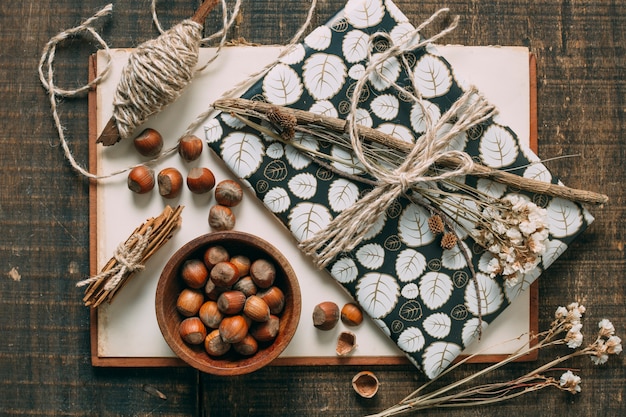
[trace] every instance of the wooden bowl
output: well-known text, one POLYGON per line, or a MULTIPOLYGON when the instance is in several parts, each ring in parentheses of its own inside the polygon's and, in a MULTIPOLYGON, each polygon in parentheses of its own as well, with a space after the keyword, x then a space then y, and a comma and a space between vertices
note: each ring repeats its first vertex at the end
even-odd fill
POLYGON ((295 273, 287 260, 275 247, 258 237, 245 233, 233 231, 210 233, 196 238, 181 247, 169 260, 163 270, 158 283, 156 293, 156 317, 163 336, 169 346, 178 357, 191 366, 203 372, 218 375, 239 375, 253 372, 270 363, 286 348, 295 333, 301 313, 301 293, 295 273), (254 355, 247 357, 238 354, 231 349, 226 355, 214 357, 207 354, 203 345, 190 345, 184 342, 179 333, 179 324, 185 318, 176 309, 177 296, 185 286, 179 274, 182 265, 186 260, 194 258, 201 259, 206 249, 215 245, 220 245, 227 249, 231 255, 246 255, 252 260, 263 258, 273 261, 277 272, 274 284, 282 290, 285 296, 285 306, 280 315, 280 324, 278 336, 271 342, 264 344, 259 343, 259 350, 254 355))

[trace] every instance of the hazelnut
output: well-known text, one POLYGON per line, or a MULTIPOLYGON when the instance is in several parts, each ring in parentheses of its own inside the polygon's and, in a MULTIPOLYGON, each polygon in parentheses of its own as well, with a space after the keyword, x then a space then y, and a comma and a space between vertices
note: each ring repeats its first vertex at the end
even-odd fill
POLYGON ((181 269, 181 276, 186 285, 191 288, 198 289, 203 287, 206 283, 209 277, 209 273, 206 267, 202 261, 196 259, 192 259, 184 262, 184 263, 181 269))
POLYGON ((179 154, 184 161, 190 162, 198 159, 201 154, 203 148, 203 144, 201 139, 192 135, 188 135, 183 137, 179 140, 178 149, 179 154))
POLYGON ((363 320, 363 315, 362 311, 360 307, 354 303, 347 303, 342 307, 340 317, 342 322, 347 326, 357 326, 361 324, 363 320))
POLYGON ((336 354, 339 356, 345 356, 351 353, 356 347, 356 336, 353 332, 347 331, 342 331, 338 337, 336 347, 336 354))
POLYGON ((223 246, 217 245, 208 248, 205 252, 203 258, 205 264, 209 269, 216 265, 217 263, 225 261, 229 261, 230 256, 227 250, 223 246))
POLYGON ((214 356, 221 356, 228 352, 231 348, 231 344, 224 342, 221 337, 218 329, 215 329, 206 336, 204 343, 205 349, 209 355, 214 356))
POLYGON ((330 330, 335 327, 340 317, 340 311, 338 306, 333 302, 327 301, 316 305, 312 313, 313 323, 315 327, 321 330, 330 330))
POLYGON ((258 350, 258 343, 249 333, 244 339, 237 343, 233 344, 233 348, 240 354, 244 356, 250 356, 255 354, 258 350))
POLYGON ((213 329, 217 329, 220 323, 223 318, 223 313, 219 310, 217 302, 210 300, 203 303, 200 308, 198 312, 198 316, 204 324, 208 327, 213 329))
POLYGON ((150 191, 154 188, 155 182, 154 177, 154 173, 152 169, 144 165, 140 165, 133 168, 130 172, 128 176, 127 184, 129 189, 134 192, 138 194, 142 194, 146 193, 150 191))
POLYGON ((229 287, 220 287, 216 286, 215 282, 210 279, 208 279, 205 285, 204 290, 205 293, 208 299, 211 300, 216 301, 221 293, 225 292, 225 291, 229 290, 229 287))
POLYGON ((213 173, 207 168, 193 167, 189 172, 186 180, 187 186, 192 193, 198 194, 202 194, 212 190, 215 185, 215 178, 213 173))
POLYGON ((160 195, 166 198, 174 198, 181 194, 180 193, 182 189, 182 183, 183 179, 181 173, 177 169, 173 168, 166 168, 159 172, 157 179, 159 190, 160 195))
POLYGON ((243 197, 243 191, 240 185, 236 181, 232 180, 222 180, 217 186, 215 190, 215 197, 218 204, 229 207, 233 207, 239 204, 243 197))
POLYGON ((163 139, 161 134, 157 131, 151 128, 147 128, 138 135, 133 141, 135 147, 138 152, 142 155, 148 157, 152 157, 156 156, 161 152, 163 145, 163 139))
POLYGON ((233 286, 233 289, 240 291, 248 297, 252 295, 256 295, 258 291, 257 287, 252 280, 250 276, 245 276, 237 281, 233 286))
POLYGON ((235 225, 235 217, 230 208, 225 206, 220 205, 216 205, 210 208, 208 220, 210 227, 218 231, 232 230, 235 225))
POLYGON ((234 264, 238 269, 240 273, 241 276, 245 276, 249 274, 250 267, 251 263, 250 259, 246 256, 242 255, 234 255, 230 260, 230 262, 234 264))
POLYGON ((222 313, 230 315, 239 313, 243 308, 246 301, 246 296, 242 292, 234 290, 224 291, 217 299, 217 304, 218 308, 222 313))
POLYGON ((204 295, 199 291, 187 288, 182 290, 177 299, 176 307, 179 313, 186 317, 190 317, 196 315, 200 309, 204 301, 204 295))
POLYGON ((273 286, 257 294, 268 306, 270 310, 270 313, 276 315, 281 313, 284 307, 285 303, 285 298, 284 294, 281 289, 276 286, 273 286))
POLYGON ((185 342, 195 345, 203 343, 207 335, 207 332, 205 327, 201 320, 197 317, 190 317, 183 320, 180 324, 179 329, 180 335, 185 342))
POLYGON ((217 287, 229 287, 236 283, 239 278, 239 272, 236 266, 229 262, 220 262, 211 269, 210 274, 210 279, 214 282, 217 287))
POLYGON ((280 318, 274 315, 270 315, 270 317, 267 321, 263 322, 254 323, 250 329, 250 333, 257 341, 262 342, 269 342, 274 340, 277 336, 279 332, 280 326, 280 318))
POLYGON ((375 374, 370 371, 362 371, 355 375, 352 380, 352 385, 354 390, 362 397, 367 398, 371 398, 377 393, 379 386, 379 382, 375 374))
POLYGON ((250 266, 250 275, 255 284, 260 288, 268 288, 273 285, 276 275, 276 270, 274 264, 264 259, 256 259, 250 266))
POLYGON ((245 300, 245 304, 243 308, 243 313, 252 320, 256 322, 264 322, 270 319, 270 310, 268 305, 259 297, 255 295, 252 295, 245 300))
POLYGON ((229 316, 224 318, 220 324, 219 329, 220 335, 223 341, 227 343, 236 343, 244 339, 244 337, 248 334, 249 326, 248 322, 243 316, 239 315, 229 316))

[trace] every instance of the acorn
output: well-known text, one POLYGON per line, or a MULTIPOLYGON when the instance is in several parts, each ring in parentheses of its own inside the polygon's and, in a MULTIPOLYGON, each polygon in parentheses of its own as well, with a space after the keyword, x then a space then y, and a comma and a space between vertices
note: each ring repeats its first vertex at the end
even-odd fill
POLYGON ((233 180, 224 180, 217 184, 215 191, 215 197, 218 204, 223 206, 232 207, 236 206, 242 201, 243 197, 243 192, 242 188, 239 183, 233 180))
POLYGON ((154 157, 158 155, 161 151, 163 147, 163 139, 161 134, 157 131, 155 129, 147 128, 138 135, 133 141, 134 146, 137 151, 142 155, 148 157, 154 157))
POLYGON ((213 189, 215 185, 215 178, 213 173, 208 168, 194 167, 189 172, 187 176, 186 183, 188 188, 192 193, 197 194, 201 194, 206 193, 213 189))
POLYGON ((228 352, 231 348, 231 344, 224 342, 220 335, 219 329, 215 329, 207 335, 204 342, 204 346, 207 353, 212 356, 221 356, 228 352))
POLYGON ((194 161, 200 157, 203 147, 203 143, 201 139, 193 135, 188 135, 182 137, 179 141, 178 148, 178 152, 182 159, 188 162, 194 161))
POLYGON ((196 315, 199 311, 204 302, 204 297, 203 293, 197 290, 186 288, 184 288, 180 293, 177 299, 176 305, 177 311, 181 314, 186 317, 190 317, 196 315))
POLYGON ((340 315, 341 321, 347 326, 357 326, 361 324, 363 320, 363 314, 361 308, 357 304, 353 303, 347 303, 342 307, 340 315))
POLYGON ((165 168, 158 173, 157 179, 159 191, 160 195, 165 198, 175 198, 179 196, 181 192, 182 188, 182 183, 183 179, 181 173, 175 168, 165 168))
POLYGON ((130 190, 138 194, 143 194, 147 193, 153 189, 155 184, 154 173, 152 169, 144 165, 138 165, 132 169, 129 173, 127 181, 127 185, 130 190))
POLYGON ((243 309, 246 302, 246 296, 242 292, 234 290, 226 291, 219 295, 217 302, 218 309, 223 313, 229 315, 237 314, 243 309))
POLYGON ((267 321, 263 322, 258 322, 253 324, 250 329, 250 333, 257 341, 262 342, 269 342, 274 340, 277 336, 279 332, 280 328, 280 321, 279 317, 274 315, 270 315, 270 317, 267 321))
POLYGON ((181 269, 181 276, 186 285, 191 288, 198 289, 203 287, 206 283, 209 277, 209 272, 203 262, 197 259, 191 259, 184 262, 181 269))
POLYGON ((333 302, 327 301, 319 304, 315 306, 312 315, 313 323, 315 327, 321 330, 330 330, 335 327, 339 320, 340 316, 340 311, 338 306, 333 302))
POLYGON ((241 278, 233 285, 233 289, 240 291, 248 297, 257 294, 258 290, 257 286, 255 285, 250 276, 246 276, 241 278))
POLYGON ((235 351, 244 356, 250 356, 255 354, 258 350, 258 342, 249 333, 240 341, 232 345, 235 351))
POLYGON ((276 275, 276 269, 273 263, 265 259, 260 258, 254 261, 250 266, 250 275, 255 284, 260 288, 268 288, 273 285, 276 275))
POLYGON ((240 276, 238 270, 236 266, 229 262, 225 261, 226 262, 220 262, 213 267, 210 272, 210 279, 214 282, 217 287, 229 287, 236 283, 240 276))
POLYGON ((219 328, 220 335, 223 341, 227 343, 236 343, 244 339, 244 337, 248 334, 249 326, 248 322, 243 316, 239 315, 225 317, 221 322, 219 328))
POLYGON ((184 341, 190 344, 195 345, 203 343, 207 335, 207 332, 205 326, 199 318, 194 316, 185 319, 180 323, 179 328, 180 335, 184 341))
POLYGON ((217 301, 210 300, 203 303, 199 309, 198 316, 204 324, 208 327, 216 330, 224 317, 218 306, 217 301))
POLYGON ((252 320, 256 322, 264 322, 270 319, 270 310, 268 305, 260 297, 253 295, 247 298, 244 305, 243 309, 243 313, 252 320))
POLYGON ((280 288, 276 286, 273 286, 269 288, 262 291, 257 294, 268 306, 271 314, 277 315, 281 313, 284 307, 285 303, 285 298, 284 294, 280 288))
POLYGON ((222 231, 231 230, 234 228, 236 220, 234 214, 230 208, 222 205, 215 205, 210 208, 209 213, 208 222, 211 228, 218 231, 222 231))

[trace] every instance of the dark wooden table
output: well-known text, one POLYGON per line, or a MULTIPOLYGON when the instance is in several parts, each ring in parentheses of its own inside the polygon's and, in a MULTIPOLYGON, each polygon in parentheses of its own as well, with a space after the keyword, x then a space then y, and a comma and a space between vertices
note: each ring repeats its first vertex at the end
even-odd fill
MULTIPOLYGON (((392 405, 426 380, 410 366, 373 367, 383 384, 374 400, 359 399, 350 388, 350 378, 363 367, 270 367, 246 377, 224 378, 201 375, 189 368, 145 369, 100 369, 90 366, 89 311, 81 303, 82 292, 74 284, 89 273, 88 182, 74 172, 62 154, 51 117, 48 98, 35 73, 42 49, 50 37, 92 15, 104 3, 88 0, 37 1, 0 3, 0 162, 2 170, 0 201, 0 415, 121 416, 231 416, 306 415, 357 416, 392 405), (159 389, 168 399, 157 398, 148 387, 159 389)), ((540 279, 540 326, 548 326, 556 306, 579 300, 588 307, 587 325, 590 329, 603 316, 612 319, 620 336, 626 335, 625 259, 626 105, 626 8, 616 0, 580 0, 422 1, 399 0, 395 2, 416 24, 445 5, 461 16, 460 27, 445 41, 470 45, 525 45, 536 55, 538 64, 539 155, 544 159, 573 154, 579 157, 552 161, 549 166, 567 185, 607 193, 612 200, 605 207, 593 209, 596 221, 540 279)), ((592 366, 586 357, 573 363, 583 378, 583 393, 573 396, 554 390, 532 393, 501 405, 453 411, 459 416, 552 415, 609 416, 626 415, 624 354, 601 367, 592 366)), ((304 18, 308 1, 244 1, 243 14, 231 37, 266 44, 287 42, 304 18)), ((149 17, 149 2, 115 1, 113 17, 95 25, 112 47, 130 47, 157 35, 149 17)), ((59 52, 56 68, 58 84, 65 87, 79 86, 87 80, 87 59, 98 47, 90 38, 67 41, 59 52)), ((75 156, 82 164, 87 162, 87 99, 63 100, 60 112, 75 156)), ((158 2, 161 21, 167 27, 191 15, 197 2, 173 0, 158 2)), ((321 1, 313 22, 319 25, 344 5, 343 0, 321 1)), ((534 367, 532 363, 521 363, 496 373, 498 378, 510 378, 534 367)), ((480 368, 474 364, 453 375, 458 378, 480 368)), ((449 415, 447 410, 433 410, 425 415, 449 415)), ((542 353, 539 359, 550 359, 555 352, 542 353)), ((217 12, 208 21, 217 25, 217 12)))

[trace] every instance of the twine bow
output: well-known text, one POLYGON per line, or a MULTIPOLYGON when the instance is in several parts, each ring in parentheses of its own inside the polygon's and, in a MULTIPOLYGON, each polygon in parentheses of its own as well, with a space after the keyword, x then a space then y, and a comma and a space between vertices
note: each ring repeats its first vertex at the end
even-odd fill
POLYGON ((371 35, 370 42, 384 36, 391 44, 390 48, 383 53, 369 57, 369 63, 363 75, 356 84, 351 100, 351 110, 348 116, 348 131, 355 156, 368 174, 375 178, 378 185, 362 198, 331 221, 327 227, 301 243, 302 250, 314 258, 317 266, 321 268, 325 266, 340 253, 352 250, 367 236, 370 229, 384 214, 392 202, 419 184, 464 175, 472 171, 474 164, 471 156, 464 152, 449 149, 450 141, 459 134, 494 115, 495 110, 473 87, 464 93, 437 121, 433 121, 416 85, 412 85, 414 93, 394 83, 389 83, 422 108, 425 123, 427 127, 425 132, 416 142, 404 161, 395 168, 383 165, 374 158, 367 156, 364 150, 363 140, 359 135, 356 119, 360 94, 366 82, 374 75, 384 80, 383 65, 389 58, 396 57, 403 61, 402 55, 411 50, 425 46, 454 29, 457 23, 457 19, 447 28, 433 37, 415 44, 415 36, 419 36, 419 31, 434 20, 440 14, 448 10, 442 9, 419 27, 412 36, 407 36, 404 42, 394 45, 390 37, 382 33, 371 35), (459 163, 456 168, 444 171, 434 169, 439 159, 456 157, 459 163))

